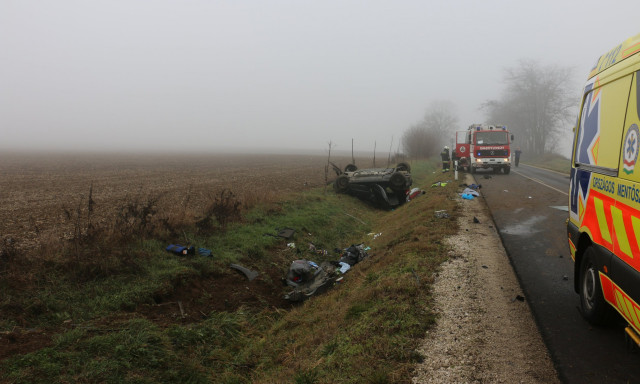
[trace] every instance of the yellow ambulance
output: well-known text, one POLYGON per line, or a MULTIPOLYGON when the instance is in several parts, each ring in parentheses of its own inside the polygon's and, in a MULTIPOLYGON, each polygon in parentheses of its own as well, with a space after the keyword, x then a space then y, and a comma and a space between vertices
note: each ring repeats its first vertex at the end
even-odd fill
POLYGON ((592 324, 600 324, 604 322, 613 308, 625 318, 629 325, 626 329, 627 334, 640 346, 640 251, 640 166, 638 162, 640 129, 640 34, 625 41, 601 57, 593 68, 584 89, 574 137, 569 199, 568 240, 574 264, 575 290, 580 296, 583 316, 592 324))

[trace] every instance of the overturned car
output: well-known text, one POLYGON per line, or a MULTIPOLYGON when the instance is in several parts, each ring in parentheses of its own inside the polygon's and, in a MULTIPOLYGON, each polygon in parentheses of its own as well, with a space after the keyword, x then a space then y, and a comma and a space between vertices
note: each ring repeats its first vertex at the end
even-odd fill
POLYGON ((382 168, 358 169, 355 165, 351 164, 347 165, 344 172, 339 173, 334 183, 334 188, 337 193, 346 193, 359 198, 378 207, 386 209, 391 209, 403 204, 406 200, 406 195, 412 184, 409 164, 405 163, 400 163, 394 168, 382 168))

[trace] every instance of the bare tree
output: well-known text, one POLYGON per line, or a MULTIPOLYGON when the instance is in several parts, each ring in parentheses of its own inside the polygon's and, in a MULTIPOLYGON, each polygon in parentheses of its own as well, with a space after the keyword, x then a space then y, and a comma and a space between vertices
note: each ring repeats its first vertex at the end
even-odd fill
POLYGON ((412 158, 422 158, 429 157, 440 152, 440 148, 448 142, 453 136, 458 124, 454 104, 448 101, 436 101, 431 103, 427 109, 423 120, 413 125, 404 132, 401 140, 405 153, 412 158))
POLYGON ((517 145, 527 152, 533 154, 540 154, 554 150, 562 129, 570 120, 573 114, 572 109, 575 103, 571 80, 571 68, 563 68, 555 66, 543 66, 532 60, 522 60, 517 67, 506 69, 504 79, 506 88, 501 99, 488 101, 482 106, 487 112, 488 121, 498 124, 506 124, 512 133, 516 135, 517 145))
POLYGON ((404 152, 408 154, 411 158, 426 158, 438 153, 438 140, 434 132, 428 130, 424 122, 420 122, 413 125, 403 133, 402 142, 404 148, 404 152))
POLYGON ((437 146, 439 147, 446 144, 454 135, 458 125, 458 120, 456 114, 456 110, 455 106, 452 102, 444 100, 439 100, 431 103, 427 109, 424 119, 427 129, 433 132, 438 141, 437 146))

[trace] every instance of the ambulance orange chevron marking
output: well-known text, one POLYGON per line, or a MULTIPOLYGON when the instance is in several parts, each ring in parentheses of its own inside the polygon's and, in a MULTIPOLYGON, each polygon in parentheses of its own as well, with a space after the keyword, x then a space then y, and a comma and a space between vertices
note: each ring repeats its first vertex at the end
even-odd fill
POLYGON ((612 251, 613 251, 613 243, 610 228, 612 228, 612 218, 610 212, 610 207, 616 203, 614 199, 592 188, 587 199, 584 215, 582 222, 581 231, 584 231, 587 227, 592 235, 592 239, 595 243, 599 244, 612 251))
POLYGON ((576 246, 574 244, 571 240, 571 238, 569 238, 569 243, 571 256, 574 261, 575 261, 576 246))
POLYGON ((640 258, 633 257, 640 254, 640 216, 640 212, 632 207, 615 200, 611 197, 596 190, 592 189, 588 198, 584 216, 580 230, 589 233, 593 241, 619 256, 624 261, 638 271, 640 271, 640 258))
POLYGON ((640 255, 640 217, 640 211, 618 201, 612 211, 615 233, 616 245, 615 249, 617 254, 621 257, 620 252, 633 261, 621 258, 630 263, 635 269, 640 271, 640 260, 634 256, 640 255))
POLYGON ((603 291, 603 295, 606 301, 610 303, 627 321, 630 324, 638 331, 640 330, 640 306, 606 275, 601 272, 600 275, 601 286, 603 291))

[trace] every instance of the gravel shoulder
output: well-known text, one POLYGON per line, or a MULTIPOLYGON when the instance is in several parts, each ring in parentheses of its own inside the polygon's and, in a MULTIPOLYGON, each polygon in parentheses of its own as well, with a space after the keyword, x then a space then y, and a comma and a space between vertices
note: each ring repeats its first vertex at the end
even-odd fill
MULTIPOLYGON (((426 358, 417 368, 412 383, 560 383, 558 376, 537 328, 484 200, 483 197, 461 201, 460 232, 447 240, 451 248, 448 261, 443 264, 436 276, 433 290, 435 311, 439 314, 437 324, 427 335, 419 350, 426 358), (474 224, 474 217, 480 222, 474 224)), ((464 173, 462 179, 468 184, 474 183, 472 176, 464 173)))

